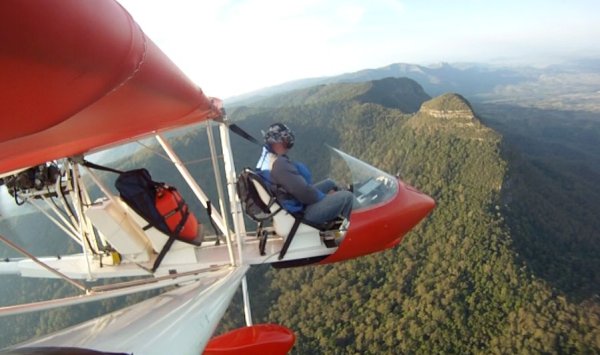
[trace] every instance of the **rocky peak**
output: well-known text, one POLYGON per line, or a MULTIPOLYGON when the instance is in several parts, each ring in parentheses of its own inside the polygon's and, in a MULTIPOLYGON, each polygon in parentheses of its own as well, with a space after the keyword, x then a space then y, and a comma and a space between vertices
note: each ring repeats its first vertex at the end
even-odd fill
POLYGON ((475 140, 497 139, 497 135, 489 128, 482 124, 475 114, 470 104, 465 98, 458 94, 452 93, 448 93, 432 99, 423 103, 419 111, 409 120, 407 124, 417 130, 425 132, 435 133, 435 132, 452 135, 460 138, 477 139, 475 140))
POLYGON ((438 118, 466 121, 472 121, 473 124, 478 121, 469 102, 465 98, 458 94, 452 93, 446 93, 448 94, 441 95, 423 103, 419 111, 421 113, 438 118))

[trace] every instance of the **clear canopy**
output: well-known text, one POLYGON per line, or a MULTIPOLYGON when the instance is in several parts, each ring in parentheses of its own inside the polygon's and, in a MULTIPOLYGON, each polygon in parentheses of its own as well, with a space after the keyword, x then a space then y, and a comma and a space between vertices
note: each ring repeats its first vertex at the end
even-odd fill
POLYGON ((398 182, 396 178, 370 165, 335 148, 329 147, 334 154, 332 154, 331 171, 329 176, 342 186, 347 187, 353 192, 355 197, 354 210, 358 210, 389 201, 395 196, 398 190, 398 182))

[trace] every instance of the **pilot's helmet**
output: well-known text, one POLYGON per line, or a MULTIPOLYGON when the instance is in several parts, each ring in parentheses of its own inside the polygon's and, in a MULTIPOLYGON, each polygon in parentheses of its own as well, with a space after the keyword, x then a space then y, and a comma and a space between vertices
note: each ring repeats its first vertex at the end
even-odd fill
POLYGON ((276 143, 283 143, 286 148, 289 149, 293 147, 295 138, 293 133, 291 129, 284 124, 280 123, 276 123, 269 126, 268 131, 264 135, 264 140, 267 145, 270 145, 276 143))

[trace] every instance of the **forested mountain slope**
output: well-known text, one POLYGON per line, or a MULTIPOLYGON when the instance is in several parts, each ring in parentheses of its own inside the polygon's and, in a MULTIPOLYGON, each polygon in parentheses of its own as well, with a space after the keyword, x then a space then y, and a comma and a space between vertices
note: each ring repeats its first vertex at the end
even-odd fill
POLYGON ((250 105, 254 107, 288 107, 346 101, 377 103, 389 108, 396 108, 405 113, 412 113, 417 111, 422 103, 430 98, 419 84, 413 80, 406 78, 393 78, 389 77, 378 80, 343 84, 334 83, 297 90, 291 93, 277 95, 250 105))
MULTIPOLYGON (((299 337, 294 351, 299 353, 455 353, 600 352, 599 310, 597 301, 590 300, 584 304, 574 303, 544 280, 536 278, 516 252, 501 198, 507 177, 507 162, 502 153, 502 137, 481 123, 468 102, 459 95, 449 94, 424 103, 417 114, 407 116, 396 109, 354 100, 300 105, 296 101, 292 107, 264 107, 251 113, 243 109, 244 126, 251 127, 255 121, 264 127, 270 122, 282 121, 297 129, 297 145, 291 153, 294 158, 307 162, 315 170, 322 170, 314 157, 322 142, 330 143, 388 172, 399 172, 404 180, 434 197, 439 204, 429 218, 405 238, 400 246, 386 252, 339 264, 283 270, 254 269, 250 276, 256 320, 281 323, 295 330, 299 337), (311 132, 323 132, 322 137, 304 134, 307 126, 312 128, 311 132)), ((233 318, 226 318, 225 325, 233 323, 233 318)))
POLYGON ((565 110, 551 110, 504 105, 478 104, 478 108, 487 123, 503 133, 503 154, 509 165, 509 173, 504 183, 506 187, 502 195, 503 204, 512 233, 515 249, 532 272, 574 301, 600 300, 600 214, 600 190, 597 185, 600 178, 600 115, 589 112, 565 110))

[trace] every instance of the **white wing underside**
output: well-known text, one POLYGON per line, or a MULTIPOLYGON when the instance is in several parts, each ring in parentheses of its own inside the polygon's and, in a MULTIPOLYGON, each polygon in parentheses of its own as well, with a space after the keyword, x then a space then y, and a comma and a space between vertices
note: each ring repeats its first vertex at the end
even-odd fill
POLYGON ((29 347, 66 346, 113 352, 124 352, 138 354, 198 354, 206 345, 224 313, 249 266, 224 268, 189 284, 134 305, 91 320, 34 341, 20 344, 15 348, 29 347))

